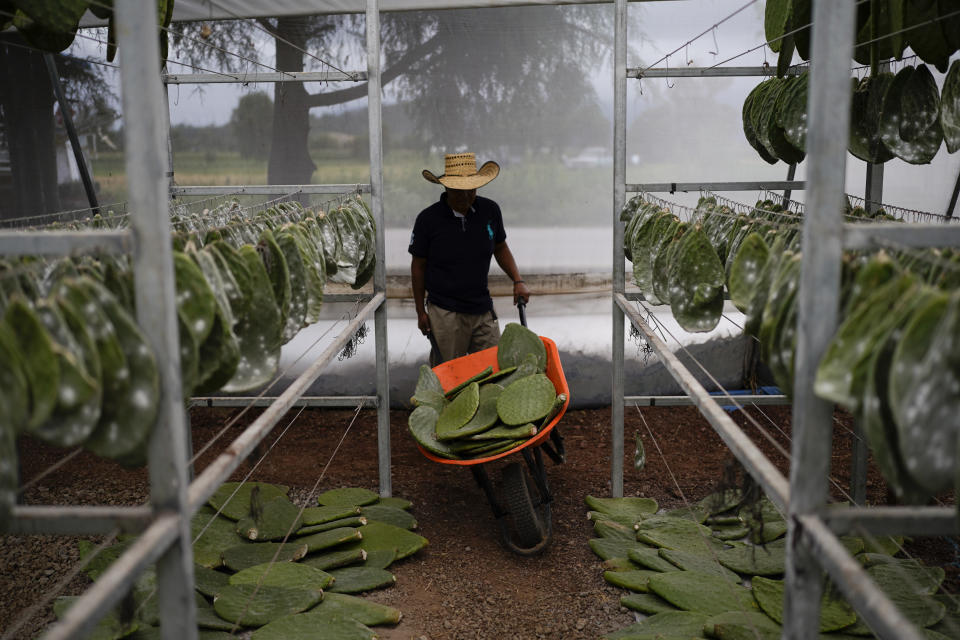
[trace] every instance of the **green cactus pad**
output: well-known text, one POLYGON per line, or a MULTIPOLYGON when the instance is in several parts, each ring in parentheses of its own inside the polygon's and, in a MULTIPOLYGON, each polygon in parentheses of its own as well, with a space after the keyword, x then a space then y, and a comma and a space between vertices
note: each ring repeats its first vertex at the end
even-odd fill
POLYGON ((503 379, 508 376, 513 374, 517 368, 516 366, 511 366, 492 373, 482 381, 485 384, 490 384, 495 382, 499 383, 503 379))
POLYGON ((784 538, 761 546, 746 545, 718 551, 717 556, 720 563, 726 567, 741 574, 748 575, 775 576, 782 575, 785 571, 786 543, 784 538))
POLYGON ((498 418, 497 409, 497 401, 503 391, 503 387, 496 384, 484 384, 479 387, 479 403, 475 414, 466 424, 459 428, 444 434, 442 439, 438 433, 438 438, 447 441, 483 433, 496 423, 498 418))
POLYGON ((477 442, 493 440, 524 440, 533 437, 538 432, 538 428, 532 423, 527 423, 522 425, 512 426, 499 425, 492 428, 469 437, 468 440, 477 442))
POLYGON ((637 521, 635 517, 628 515, 610 514, 601 512, 599 511, 591 510, 587 512, 588 521, 597 522, 603 520, 609 520, 629 527, 634 528, 637 521))
POLYGON ((639 567, 633 563, 626 557, 621 557, 617 558, 611 558, 602 562, 600 567, 605 571, 625 571, 638 569, 639 567))
POLYGON ((634 541, 634 542, 613 538, 591 538, 588 543, 592 551, 599 557, 604 560, 613 558, 628 557, 629 550, 634 549, 650 549, 647 545, 634 541))
POLYGON ((600 498, 587 495, 585 499, 586 505, 592 510, 614 516, 630 517, 635 522, 642 520, 654 514, 659 509, 656 501, 650 498, 634 497, 612 498, 600 498))
POLYGON ((293 535, 300 536, 306 536, 331 530, 345 527, 356 528, 366 525, 368 521, 367 518, 359 516, 351 516, 340 520, 302 527, 293 535))
MULTIPOLYGON (((776 622, 783 624, 783 603, 785 590, 783 581, 769 579, 758 576, 752 580, 752 588, 754 596, 761 609, 776 622)), ((857 617, 855 612, 848 604, 836 597, 832 597, 825 589, 821 602, 819 630, 824 633, 838 630, 853 624, 857 617)))
POLYGON ((278 619, 255 631, 251 635, 251 640, 309 640, 317 637, 318 629, 322 629, 324 640, 376 640, 377 636, 374 631, 351 617, 336 615, 326 615, 312 612, 288 616, 278 619))
POLYGON ((440 457, 452 459, 458 458, 457 454, 451 449, 447 443, 441 442, 437 439, 436 425, 439 417, 438 413, 433 407, 423 405, 416 408, 410 415, 408 419, 408 427, 411 434, 418 444, 428 451, 440 457))
POLYGON ((528 354, 535 355, 537 370, 541 372, 546 369, 546 349, 541 339, 537 334, 518 323, 508 323, 505 327, 498 344, 497 357, 498 369, 504 369, 508 367, 520 365, 528 354))
POLYGON ((474 381, 461 391, 439 414, 436 426, 437 438, 441 440, 448 434, 457 430, 467 424, 477 411, 479 404, 479 385, 474 381))
POLYGON ((214 294, 203 273, 196 263, 183 252, 173 251, 173 260, 176 290, 177 312, 184 321, 186 329, 190 332, 197 344, 201 344, 209 334, 213 326, 213 322, 216 311, 216 301, 214 294))
POLYGON ((691 521, 679 518, 655 517, 641 522, 637 535, 637 540, 653 546, 701 554, 709 554, 724 548, 724 544, 712 536, 709 528, 691 521))
POLYGON ((322 602, 309 612, 324 615, 337 614, 354 619, 367 626, 394 625, 400 622, 403 614, 400 610, 359 597, 338 593, 331 592, 326 594, 322 602))
POLYGON ((434 408, 438 413, 442 411, 447 402, 440 382, 433 370, 427 365, 421 365, 418 380, 414 394, 411 398, 411 403, 415 406, 427 405, 434 408))
POLYGON ((262 510, 254 516, 247 516, 237 521, 237 533, 251 540, 262 541, 278 540, 285 537, 301 528, 300 509, 285 496, 278 496, 263 504, 262 510))
POLYGON ((335 550, 320 554, 314 555, 310 555, 303 559, 301 563, 324 571, 336 568, 364 562, 367 558, 367 554, 365 550, 361 548, 354 548, 356 549, 335 550))
POLYGON ((294 234, 286 226, 275 233, 276 243, 282 254, 287 267, 290 290, 291 294, 289 308, 283 331, 285 342, 295 336, 305 324, 308 303, 310 298, 306 269, 298 243, 294 234))
POLYGON ((393 525, 402 528, 410 530, 416 529, 418 525, 416 519, 409 513, 403 509, 381 504, 374 504, 363 507, 361 510, 362 515, 369 521, 378 521, 393 525))
MULTIPOLYGON (((248 311, 239 316, 240 320, 234 328, 240 354, 235 374, 223 388, 228 394, 255 389, 269 382, 278 368, 283 329, 285 318, 274 296, 269 275, 255 247, 251 245, 242 245, 236 255, 240 264, 235 264, 232 257, 228 258, 230 267, 236 276, 244 267, 247 278, 243 281, 248 287, 243 296, 248 300, 248 311)), ((227 257, 229 251, 221 248, 221 253, 227 257)), ((241 282, 239 275, 236 279, 241 282)))
POLYGON ((699 524, 705 522, 709 515, 709 511, 701 506, 695 506, 689 507, 682 507, 665 511, 661 515, 666 517, 684 519, 699 524))
POLYGON ((363 506, 376 503, 379 499, 379 495, 371 490, 358 487, 347 487, 329 490, 319 495, 317 499, 320 505, 331 506, 335 505, 340 506, 363 506))
POLYGON ((329 591, 336 593, 357 593, 392 586, 396 581, 395 576, 386 570, 373 567, 359 566, 349 566, 329 571, 335 581, 329 591))
POLYGON ((644 593, 649 591, 649 583, 651 576, 658 575, 658 572, 647 570, 638 570, 614 571, 604 571, 603 576, 604 580, 612 585, 628 589, 635 592, 642 592, 644 593))
POLYGON ((705 622, 703 631, 707 636, 721 640, 780 640, 782 632, 782 627, 764 613, 757 611, 729 611, 711 617, 705 622))
POLYGON ((667 560, 681 569, 688 571, 693 571, 711 575, 715 575, 736 583, 740 580, 737 574, 723 566, 713 557, 709 557, 680 551, 661 548, 659 551, 660 556, 667 560))
POLYGON ((319 590, 293 589, 284 587, 250 584, 237 584, 226 587, 213 599, 214 610, 223 619, 246 627, 259 627, 280 618, 304 611, 311 608, 322 600, 323 592, 319 590))
POLYGON ((725 279, 724 268, 708 238, 698 225, 684 234, 668 271, 668 282, 671 310, 676 320, 686 332, 705 332, 713 330, 718 324, 723 308, 723 294, 725 279))
POLYGON ((322 532, 298 538, 295 541, 297 545, 305 545, 310 553, 328 549, 349 542, 361 540, 363 536, 360 529, 347 527, 343 527, 322 532))
POLYGON ((239 345, 233 332, 223 314, 218 311, 214 319, 214 325, 208 338, 199 347, 198 358, 197 382, 194 390, 195 394, 215 392, 219 390, 231 380, 236 372, 240 359, 239 345))
MULTIPOLYGON (((117 611, 111 611, 102 618, 91 631, 89 637, 95 639, 105 639, 122 638, 128 636, 136 631, 141 624, 135 620, 126 622, 122 621, 117 611)), ((62 620, 68 610, 81 597, 77 596, 58 596, 53 604, 53 611, 57 619, 62 620)))
POLYGON ((661 572, 679 571, 678 566, 668 561, 661 556, 658 548, 642 547, 634 547, 628 550, 627 556, 632 563, 646 569, 661 572))
POLYGON ((668 602, 653 593, 643 593, 636 592, 621 596, 620 601, 621 606, 651 616, 659 613, 679 610, 668 602))
POLYGON ((216 515, 216 511, 207 505, 198 510, 191 520, 191 539, 195 540, 193 547, 194 560, 196 564, 212 569, 221 566, 223 562, 221 553, 223 549, 248 542, 243 538, 237 535, 235 521, 216 515))
POLYGON ((361 529, 363 537, 360 541, 351 543, 349 548, 362 548, 369 553, 381 549, 388 549, 397 551, 397 559, 403 559, 413 554, 428 545, 428 540, 424 537, 405 529, 382 522, 376 521, 371 521, 361 529))
POLYGON ((360 515, 360 507, 355 505, 328 505, 330 506, 309 507, 305 508, 302 515, 302 522, 304 526, 321 524, 360 515))
POLYGON ((395 497, 381 497, 377 504, 385 506, 393 507, 405 510, 409 510, 413 506, 412 502, 406 499, 393 496, 395 497))
POLYGON ((8 302, 3 320, 12 331, 17 345, 25 356, 22 360, 23 369, 29 384, 31 412, 27 428, 32 429, 44 423, 52 414, 57 404, 60 375, 60 368, 53 340, 33 308, 24 298, 17 297, 8 302))
POLYGON ((594 523, 594 531, 600 538, 611 538, 624 540, 632 543, 636 541, 636 531, 632 525, 625 525, 612 520, 599 520, 594 523))
POLYGON ((537 361, 536 355, 532 354, 527 354, 522 362, 508 375, 497 380, 497 384, 505 388, 517 381, 540 372, 537 361))
POLYGON ((396 560, 397 552, 392 549, 377 549, 369 552, 362 566, 383 569, 388 567, 396 560))
POLYGON ((546 375, 537 374, 521 379, 506 387, 497 400, 497 412, 503 422, 508 425, 522 425, 529 422, 536 422, 542 419, 552 408, 557 394, 552 382, 546 375))
POLYGON ((145 448, 157 416, 160 396, 158 369, 151 348, 136 322, 107 289, 90 279, 82 279, 78 282, 95 298, 113 326, 126 360, 128 370, 122 392, 117 392, 116 387, 109 395, 105 386, 101 410, 100 420, 95 431, 84 443, 84 447, 98 455, 114 458, 129 466, 145 464, 145 448))
POLYGON ((757 606, 749 589, 719 576, 690 571, 657 573, 650 578, 649 589, 680 609, 713 615, 729 611, 746 611, 757 610, 757 606))
POLYGON ((922 595, 932 595, 938 591, 945 577, 944 568, 924 566, 918 563, 904 562, 894 563, 878 564, 868 568, 867 571, 881 589, 890 594, 901 592, 922 595))
POLYGON ((668 611, 654 615, 639 622, 602 636, 606 640, 617 640, 631 638, 655 639, 659 636, 665 638, 694 638, 702 636, 702 628, 709 616, 699 613, 684 611, 668 611))
POLYGON ((229 577, 229 585, 250 584, 257 584, 307 590, 321 590, 326 588, 333 582, 333 576, 317 568, 298 563, 279 562, 256 565, 240 571, 229 577))
POLYGON ((487 368, 463 381, 447 391, 444 394, 447 399, 451 399, 458 393, 474 382, 484 382, 493 372, 493 366, 488 366, 487 368))
MULTIPOLYGON (((15 440, 15 434, 24 428, 30 416, 30 389, 22 354, 18 345, 14 334, 9 326, 0 321, 0 411, 6 418, 3 425, 4 437, 15 440)), ((15 489, 20 480, 14 473, 8 478, 12 485, 11 489, 15 489)), ((15 460, 15 455, 6 456, 2 459, 15 460)), ((16 450, 15 442, 11 444, 12 452, 16 450)))
POLYGON ((229 574, 211 569, 198 564, 194 564, 194 573, 195 589, 200 593, 211 597, 228 584, 230 578, 229 574))
POLYGON ((307 554, 308 548, 306 544, 289 542, 284 543, 265 542, 267 543, 244 544, 226 548, 221 553, 224 565, 233 570, 238 571, 261 564, 272 562, 295 562, 301 559, 307 554))
POLYGON ((239 520, 249 515, 251 510, 251 495, 256 488, 261 504, 265 504, 277 497, 287 497, 288 486, 257 482, 247 482, 243 483, 231 482, 226 482, 218 488, 216 492, 208 499, 208 504, 219 510, 221 515, 234 520, 239 520))
POLYGON ((751 232, 742 242, 731 266, 727 282, 731 301, 740 311, 746 311, 751 296, 758 285, 762 271, 769 257, 769 248, 759 233, 751 232))

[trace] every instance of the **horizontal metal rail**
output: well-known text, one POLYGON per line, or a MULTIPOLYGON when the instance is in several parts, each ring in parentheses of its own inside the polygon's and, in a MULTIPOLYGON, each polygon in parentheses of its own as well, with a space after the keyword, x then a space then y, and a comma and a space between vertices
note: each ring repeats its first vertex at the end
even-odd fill
POLYGON ((843 226, 843 248, 857 250, 880 248, 892 248, 903 247, 916 248, 960 246, 960 224, 940 223, 913 223, 907 224, 890 222, 892 223, 848 223, 843 226))
POLYGON ((5 526, 5 533, 26 535, 41 534, 72 535, 96 535, 108 533, 118 528, 126 532, 140 532, 149 525, 153 517, 153 510, 147 506, 122 507, 118 506, 36 505, 17 505, 12 508, 11 519, 5 526))
POLYGON ((323 297, 323 301, 328 303, 347 302, 364 302, 369 301, 372 297, 372 293, 360 293, 350 294, 346 293, 342 294, 331 293, 329 294, 325 293, 323 297))
POLYGON ((811 548, 815 557, 823 570, 828 573, 845 597, 872 630, 883 640, 922 640, 925 636, 905 618, 898 608, 876 584, 860 563, 849 552, 819 517, 811 515, 797 517, 802 542, 811 548))
POLYGON ((888 507, 837 507, 826 510, 821 516, 833 532, 842 535, 848 534, 861 535, 864 531, 876 535, 941 536, 953 536, 960 533, 956 509, 952 507, 912 506, 892 506, 888 507))
POLYGON ((41 231, 19 231, 5 230, 0 232, 0 255, 12 256, 21 255, 56 256, 71 255, 100 250, 112 253, 128 253, 133 250, 134 238, 130 230, 41 231))
POLYGON ((277 196, 301 194, 315 194, 330 195, 360 193, 370 193, 370 184, 359 184, 275 185, 199 186, 174 186, 170 188, 170 196, 216 196, 247 195, 272 195, 277 196))
POLYGON ((668 193, 699 191, 748 191, 769 190, 773 191, 786 190, 803 190, 805 186, 805 181, 788 180, 784 181, 720 182, 670 182, 626 184, 627 193, 650 192, 670 192, 668 193))
POLYGON ((154 521, 108 569, 102 574, 68 610, 62 620, 52 626, 41 640, 70 640, 87 637, 102 617, 121 601, 143 571, 160 557, 179 536, 179 516, 174 513, 162 513, 154 521))
POLYGON ((737 458, 762 487, 769 498, 784 512, 789 501, 789 483, 780 471, 773 465, 753 442, 722 408, 717 402, 717 397, 711 395, 706 390, 647 324, 621 293, 614 294, 616 304, 644 336, 667 370, 687 393, 737 458))
POLYGON ((319 376, 322 371, 354 335, 358 329, 385 301, 385 294, 379 291, 358 313, 339 335, 301 375, 289 385, 285 391, 252 423, 198 476, 188 489, 188 498, 191 511, 198 509, 241 464, 263 438, 267 436, 276 424, 289 410, 319 376))
MULTIPOLYGON (((722 395, 711 395, 713 399, 722 406, 737 404, 742 406, 747 404, 768 405, 788 405, 792 403, 786 395, 761 394, 737 395, 728 396, 722 395)), ((689 406, 698 404, 691 396, 682 395, 668 395, 650 396, 638 395, 638 396, 624 396, 624 405, 629 406, 689 406)))
POLYGON ((327 71, 323 72, 289 72, 235 73, 230 72, 212 73, 168 74, 161 76, 164 84, 197 84, 220 83, 253 84, 258 83, 297 82, 322 82, 345 81, 358 82, 368 80, 366 71, 347 72, 341 71, 327 71))
MULTIPOLYGON (((309 407, 354 408, 362 403, 364 408, 378 408, 377 396, 302 396, 290 406, 295 407, 309 407)), ((195 397, 190 399, 190 407, 243 407, 252 406, 257 407, 268 406, 274 403, 279 397, 210 396, 212 397, 195 397)))
MULTIPOLYGON (((703 77, 724 77, 773 76, 777 74, 776 66, 737 66, 721 67, 682 67, 634 68, 628 68, 626 72, 627 78, 639 79, 648 78, 703 77)), ((808 67, 792 67, 787 70, 787 75, 799 75, 806 71, 808 67)))

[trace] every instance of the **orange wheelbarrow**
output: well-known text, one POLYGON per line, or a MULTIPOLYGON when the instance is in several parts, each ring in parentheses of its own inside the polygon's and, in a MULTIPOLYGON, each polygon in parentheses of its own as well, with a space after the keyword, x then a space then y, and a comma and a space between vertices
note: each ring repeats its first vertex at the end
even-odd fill
MULTIPOLYGON (((565 447, 557 425, 564 414, 570 401, 569 389, 562 369, 556 344, 548 338, 540 336, 546 348, 547 361, 545 374, 553 383, 557 393, 566 395, 566 401, 551 421, 534 436, 508 451, 482 458, 463 460, 441 458, 418 446, 424 456, 437 463, 463 466, 469 466, 477 483, 486 495, 498 524, 503 544, 514 553, 527 556, 538 554, 548 546, 552 538, 551 502, 552 498, 542 454, 546 454, 556 465, 565 461, 565 447), (519 452, 526 463, 513 462, 504 467, 500 483, 499 498, 483 465, 487 463, 519 452)), ((497 346, 445 362, 432 368, 445 390, 452 388, 489 366, 498 371, 497 346)), ((522 325, 526 326, 524 303, 520 302, 518 306, 522 325)), ((428 334, 433 345, 436 349, 432 334, 428 334)))

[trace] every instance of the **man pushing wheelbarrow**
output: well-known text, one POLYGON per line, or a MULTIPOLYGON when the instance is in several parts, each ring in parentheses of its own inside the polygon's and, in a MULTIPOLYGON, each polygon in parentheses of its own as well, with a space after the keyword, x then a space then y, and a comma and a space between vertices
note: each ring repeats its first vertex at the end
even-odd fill
POLYGON ((424 169, 424 178, 447 187, 439 202, 419 213, 410 243, 412 283, 420 330, 431 340, 430 368, 423 365, 412 401, 416 406, 408 425, 423 454, 435 462, 468 466, 489 500, 506 546, 517 554, 530 555, 543 551, 551 540, 550 493, 540 448, 558 464, 564 460, 563 441, 555 427, 569 403, 569 392, 554 342, 527 330, 524 308, 530 295, 508 247, 499 208, 492 200, 476 197, 476 189, 496 177, 500 167, 487 161, 478 172, 473 154, 446 155, 445 174, 439 177, 424 169), (523 325, 508 323, 502 339, 487 284, 490 257, 494 257, 514 283, 513 293, 523 325), (504 468, 499 498, 482 464, 520 451, 533 475, 533 482, 521 463, 511 463, 504 468))

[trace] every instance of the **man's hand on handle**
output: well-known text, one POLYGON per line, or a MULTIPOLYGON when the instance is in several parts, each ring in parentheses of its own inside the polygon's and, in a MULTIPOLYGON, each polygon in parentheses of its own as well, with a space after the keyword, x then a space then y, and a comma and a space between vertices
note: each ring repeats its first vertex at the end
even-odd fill
POLYGON ((525 304, 529 302, 530 291, 523 280, 514 281, 513 292, 513 300, 515 305, 521 298, 525 304))

